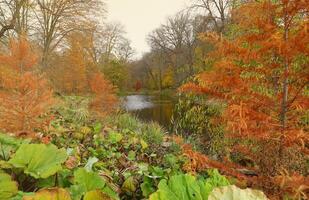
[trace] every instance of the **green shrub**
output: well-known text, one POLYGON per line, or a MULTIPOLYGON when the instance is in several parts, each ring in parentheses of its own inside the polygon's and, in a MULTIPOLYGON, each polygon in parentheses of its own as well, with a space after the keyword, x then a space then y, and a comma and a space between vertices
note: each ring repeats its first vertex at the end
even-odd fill
POLYGON ((119 114, 111 116, 109 116, 105 119, 105 123, 111 126, 116 126, 118 129, 123 130, 128 129, 126 130, 134 131, 138 131, 142 124, 136 117, 130 114, 126 113, 122 114, 119 114))
POLYGON ((55 108, 54 106, 53 112, 59 115, 63 118, 64 121, 81 125, 87 123, 90 118, 90 113, 88 109, 89 103, 89 98, 76 96, 65 96, 60 99, 61 101, 55 108))
POLYGON ((186 136, 191 135, 206 135, 210 133, 215 126, 216 125, 210 122, 213 117, 220 116, 224 108, 223 103, 208 100, 205 96, 201 96, 189 94, 181 94, 179 98, 178 102, 175 107, 172 119, 172 131, 177 134, 186 135, 186 136))
POLYGON ((7 160, 10 158, 11 154, 15 152, 22 144, 26 144, 30 142, 30 139, 25 140, 16 138, 8 135, 6 134, 0 133, 0 160, 7 160))
POLYGON ((160 145, 162 144, 165 133, 163 129, 159 124, 152 122, 148 124, 144 124, 141 129, 142 136, 143 138, 148 144, 153 145, 160 145))
POLYGON ((120 114, 108 117, 105 119, 105 123, 112 127, 116 126, 120 133, 121 132, 125 134, 127 134, 127 132, 133 132, 143 138, 147 144, 153 147, 160 146, 162 143, 165 135, 165 131, 159 124, 154 122, 146 123, 141 122, 137 117, 127 113, 123 114, 120 114))
POLYGON ((210 155, 214 155, 221 154, 224 148, 224 127, 220 124, 213 122, 215 118, 220 117, 225 107, 224 103, 211 100, 207 99, 207 96, 188 94, 180 94, 178 102, 175 107, 171 122, 171 132, 180 135, 189 140, 193 141, 193 145, 198 149, 210 155))

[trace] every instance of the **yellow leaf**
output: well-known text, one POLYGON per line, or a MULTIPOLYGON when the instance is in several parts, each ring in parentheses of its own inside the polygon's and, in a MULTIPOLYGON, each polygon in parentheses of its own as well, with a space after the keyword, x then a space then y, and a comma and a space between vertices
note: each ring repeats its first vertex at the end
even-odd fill
POLYGON ((23 200, 71 200, 70 194, 64 189, 62 188, 50 188, 52 189, 47 189, 41 190, 35 193, 34 196, 29 196, 23 197, 23 200))
POLYGON ((85 200, 112 200, 112 198, 111 198, 107 195, 102 192, 103 191, 97 190, 93 190, 95 191, 90 191, 85 194, 84 199, 85 200))
POLYGON ((142 148, 143 149, 144 149, 148 148, 148 144, 142 139, 140 141, 142 148))

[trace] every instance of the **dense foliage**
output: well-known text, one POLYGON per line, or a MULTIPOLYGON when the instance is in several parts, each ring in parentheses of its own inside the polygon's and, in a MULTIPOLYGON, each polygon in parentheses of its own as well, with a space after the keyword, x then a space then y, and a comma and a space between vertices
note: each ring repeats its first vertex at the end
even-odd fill
POLYGON ((235 11, 235 22, 236 34, 225 37, 210 33, 202 36, 203 40, 213 43, 217 50, 211 53, 215 62, 212 69, 197 76, 198 83, 187 83, 180 90, 207 94, 214 99, 218 99, 227 103, 227 107, 221 119, 226 127, 226 135, 235 141, 231 146, 231 151, 247 157, 254 163, 253 169, 258 175, 258 180, 251 180, 253 185, 258 185, 276 196, 278 190, 285 190, 300 198, 308 192, 304 186, 308 184, 308 169, 306 165, 308 153, 308 128, 303 122, 303 118, 308 112, 308 101, 307 88, 309 79, 308 62, 308 21, 305 17, 308 13, 308 3, 301 1, 264 1, 260 2, 248 2, 235 11))
POLYGON ((46 80, 35 72, 36 56, 30 49, 30 45, 24 37, 19 40, 12 40, 10 43, 10 51, 8 55, 4 55, 0 54, 0 65, 6 67, 5 71, 1 72, 2 74, 0 93, 0 129, 15 133, 20 132, 25 132, 19 134, 33 134, 34 131, 40 131, 40 129, 44 129, 49 124, 51 117, 45 115, 54 102, 53 97, 53 92, 46 80))
MULTIPOLYGON (((81 105, 80 102, 88 100, 71 97, 66 97, 67 102, 53 109, 55 117, 48 132, 44 133, 48 138, 31 140, 27 139, 19 139, 0 133, 1 150, 2 154, 0 154, 2 175, 1 182, 6 191, 0 189, 0 193, 5 192, 5 199, 48 199, 74 199, 120 199, 140 199, 145 198, 154 193, 149 199, 164 198, 159 194, 166 191, 163 186, 168 179, 170 187, 175 188, 188 186, 201 188, 201 195, 207 197, 214 187, 230 185, 230 182, 217 171, 206 171, 199 177, 197 182, 192 185, 196 178, 191 175, 184 175, 183 165, 188 162, 179 145, 170 137, 166 135, 161 127, 155 124, 145 124, 127 114, 123 114, 108 118, 103 122, 94 121, 89 115, 83 113, 83 109, 76 108, 72 102, 81 105), (182 179, 184 182, 177 181, 182 179)), ((187 190, 176 189, 174 193, 178 195, 187 190)), ((198 195, 189 191, 188 195, 198 195)), ((190 199, 189 196, 183 199, 190 199)))
MULTIPOLYGON (((309 0, 263 0, 259 1, 217 0, 193 0, 189 8, 176 14, 150 33, 146 39, 151 49, 139 59, 132 61, 133 50, 121 24, 102 21, 105 6, 103 0, 74 1, 70 0, 0 0, 0 200, 124 200, 128 199, 173 200, 267 200, 301 200, 309 198, 309 21, 309 0), (170 127, 163 127, 156 122, 145 122, 123 110, 122 103, 129 98, 119 97, 131 94, 160 94, 160 104, 166 92, 178 92, 170 127)), ((162 108, 170 114, 173 109, 163 107, 152 113, 166 119, 166 113, 162 114, 162 108)), ((148 109, 152 104, 148 102, 140 102, 148 109)))
POLYGON ((203 95, 184 94, 180 94, 178 98, 178 102, 175 106, 174 111, 171 122, 171 132, 180 135, 188 140, 198 148, 209 155, 216 156, 223 155, 224 147, 225 143, 223 142, 224 138, 224 133, 223 128, 221 124, 217 122, 222 113, 224 109, 224 102, 217 102, 207 99, 207 96, 203 95))

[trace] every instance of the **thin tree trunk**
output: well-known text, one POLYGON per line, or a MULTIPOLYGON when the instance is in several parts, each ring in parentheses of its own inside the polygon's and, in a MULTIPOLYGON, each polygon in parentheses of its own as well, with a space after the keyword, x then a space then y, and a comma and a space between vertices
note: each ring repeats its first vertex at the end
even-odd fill
MULTIPOLYGON (((288 80, 289 64, 287 59, 285 56, 284 61, 284 72, 283 77, 284 75, 283 84, 283 89, 282 87, 283 95, 281 105, 280 121, 281 121, 282 134, 284 134, 286 127, 286 114, 288 110, 287 106, 288 100, 288 80)), ((287 42, 288 38, 288 30, 287 17, 285 17, 285 21, 284 36, 284 41, 287 42)))
MULTIPOLYGON (((280 160, 284 157, 284 137, 286 129, 286 115, 288 111, 288 105, 287 107, 288 101, 288 79, 289 63, 287 58, 285 55, 283 65, 284 69, 282 91, 282 97, 280 115, 281 130, 281 134, 279 143, 279 147, 278 156, 279 160, 278 164, 280 169, 282 164, 280 160)), ((288 31, 289 31, 287 15, 286 11, 285 10, 284 25, 284 36, 283 34, 284 42, 286 43, 288 39, 288 31)))

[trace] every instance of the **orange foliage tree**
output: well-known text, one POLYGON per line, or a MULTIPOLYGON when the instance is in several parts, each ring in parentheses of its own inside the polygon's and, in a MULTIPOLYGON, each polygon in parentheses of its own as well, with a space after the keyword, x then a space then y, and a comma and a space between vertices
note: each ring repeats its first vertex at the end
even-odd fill
MULTIPOLYGON (((240 152, 249 157, 255 162, 257 173, 262 177, 268 177, 272 183, 277 183, 282 187, 293 186, 293 177, 299 177, 295 174, 306 174, 300 168, 309 152, 309 128, 303 119, 308 114, 309 102, 308 90, 309 80, 309 2, 304 0, 280 0, 276 1, 265 0, 261 1, 251 1, 243 5, 233 13, 237 33, 227 38, 210 33, 200 36, 204 40, 213 43, 216 47, 216 51, 209 56, 216 60, 212 70, 203 73, 197 76, 198 83, 188 83, 181 87, 181 91, 192 91, 200 93, 205 93, 214 98, 223 100, 229 104, 222 119, 226 124, 227 135, 247 143, 238 143, 234 147, 235 151, 240 152), (282 178, 290 175, 289 179, 282 178), (283 180, 291 180, 288 183, 283 180), (277 177, 281 177, 280 182, 277 177)), ((308 178, 304 178, 303 181, 294 181, 297 195, 304 195, 305 193, 299 189, 307 190, 308 178)))
POLYGON ((64 85, 64 90, 67 92, 80 93, 85 91, 88 85, 87 78, 86 70, 87 64, 84 58, 83 50, 82 46, 79 41, 75 40, 74 38, 70 38, 70 45, 69 49, 65 52, 64 59, 64 65, 63 74, 61 74, 61 77, 63 77, 63 81, 60 83, 64 85))
POLYGON ((118 101, 118 99, 116 95, 115 96, 116 88, 106 79, 105 79, 104 75, 100 73, 95 73, 97 74, 94 74, 90 82, 91 91, 93 92, 95 96, 93 100, 90 105, 90 108, 99 116, 103 117, 110 113, 114 111, 117 105, 118 101))
POLYGON ((63 55, 59 55, 52 59, 53 65, 46 70, 55 88, 60 92, 80 94, 84 94, 90 91, 90 80, 93 74, 99 70, 92 58, 93 56, 90 50, 93 46, 93 41, 83 34, 81 33, 73 33, 67 36, 68 44, 68 48, 64 50, 63 55), (55 70, 55 66, 57 67, 55 70))
POLYGON ((53 102, 53 92, 48 86, 47 81, 42 77, 34 73, 34 68, 37 58, 30 48, 28 41, 24 37, 17 40, 11 40, 10 45, 10 50, 8 54, 0 54, 0 67, 6 69, 2 71, 2 78, 0 92, 0 129, 4 131, 15 133, 21 132, 26 133, 32 133, 47 126, 51 118, 46 116, 45 116, 53 102))

